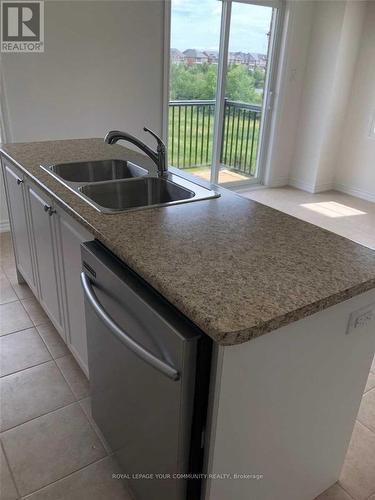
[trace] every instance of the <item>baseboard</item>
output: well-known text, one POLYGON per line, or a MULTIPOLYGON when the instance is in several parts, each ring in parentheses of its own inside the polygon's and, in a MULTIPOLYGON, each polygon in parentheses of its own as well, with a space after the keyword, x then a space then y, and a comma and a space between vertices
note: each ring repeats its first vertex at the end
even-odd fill
POLYGON ((288 181, 288 184, 293 187, 297 188, 310 193, 315 193, 315 188, 314 184, 307 183, 296 178, 290 177, 288 181))
POLYGON ((375 194, 367 191, 343 184, 339 183, 335 183, 333 187, 336 190, 362 199, 367 201, 374 202, 375 202, 375 194))
POLYGON ((298 189, 300 189, 310 193, 314 194, 327 191, 332 190, 334 186, 331 182, 329 183, 324 183, 316 185, 317 184, 308 183, 300 180, 296 178, 289 178, 289 185, 298 189))
POLYGON ((314 191, 314 193, 318 193, 328 191, 333 189, 334 187, 332 182, 328 183, 323 183, 315 186, 314 191))
POLYGON ((7 232, 11 231, 10 230, 10 227, 9 220, 5 220, 7 221, 0 221, 0 233, 7 232))
MULTIPOLYGON (((286 184, 290 186, 294 187, 313 194, 330 190, 334 190, 357 197, 370 202, 375 202, 375 195, 374 193, 357 188, 345 184, 337 183, 328 183, 317 185, 305 182, 291 176, 287 181, 279 180, 285 184, 280 184, 280 186, 286 184)), ((266 187, 279 187, 278 185, 273 183, 266 187)))
POLYGON ((288 176, 284 176, 280 177, 271 179, 266 183, 263 185, 268 188, 272 188, 283 187, 289 185, 289 180, 288 176))

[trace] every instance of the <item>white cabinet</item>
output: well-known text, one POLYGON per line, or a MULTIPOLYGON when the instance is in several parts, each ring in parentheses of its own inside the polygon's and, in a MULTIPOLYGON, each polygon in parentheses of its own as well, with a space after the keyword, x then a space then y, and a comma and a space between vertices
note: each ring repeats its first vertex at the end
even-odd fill
POLYGON ((54 236, 55 231, 53 217, 54 211, 50 199, 26 180, 26 190, 28 194, 30 206, 30 227, 34 245, 38 281, 39 299, 41 304, 59 332, 64 337, 64 329, 61 298, 61 289, 59 281, 58 270, 57 249, 54 236))
POLYGON ((15 253, 16 265, 18 270, 35 293, 37 293, 36 282, 36 278, 33 269, 33 265, 26 207, 27 203, 25 196, 24 180, 23 176, 19 170, 12 166, 5 160, 3 160, 4 168, 4 177, 6 193, 8 201, 10 222, 15 253))
POLYGON ((83 293, 80 281, 81 263, 81 257, 80 246, 82 242, 93 240, 92 235, 73 219, 57 207, 57 212, 54 217, 58 228, 58 237, 59 247, 61 251, 61 273, 63 281, 65 293, 66 315, 66 340, 70 349, 84 371, 88 374, 88 368, 86 330, 84 312, 84 304, 83 293))
POLYGON ((32 290, 50 319, 66 343, 79 364, 88 376, 87 346, 83 294, 80 282, 81 260, 80 246, 83 241, 89 241, 94 239, 89 232, 52 201, 50 197, 28 178, 22 174, 21 170, 6 159, 2 158, 3 169, 12 234, 15 249, 17 268, 32 290))

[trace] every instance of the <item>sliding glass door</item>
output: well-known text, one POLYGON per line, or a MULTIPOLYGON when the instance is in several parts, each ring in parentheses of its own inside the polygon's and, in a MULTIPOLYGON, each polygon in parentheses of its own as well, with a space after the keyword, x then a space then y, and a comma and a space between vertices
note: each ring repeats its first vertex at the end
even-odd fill
POLYGON ((275 54, 275 43, 279 11, 278 2, 268 0, 248 2, 225 0, 172 0, 170 16, 170 44, 169 97, 167 133, 169 164, 217 184, 222 184, 228 187, 237 187, 261 181, 263 164, 267 145, 268 125, 271 107, 275 54))

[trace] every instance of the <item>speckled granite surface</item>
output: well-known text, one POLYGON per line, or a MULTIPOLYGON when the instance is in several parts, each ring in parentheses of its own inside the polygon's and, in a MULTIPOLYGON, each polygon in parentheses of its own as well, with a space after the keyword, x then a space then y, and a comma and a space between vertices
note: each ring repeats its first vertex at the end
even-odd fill
POLYGON ((244 342, 343 301, 375 287, 375 252, 339 236, 260 204, 223 190, 221 198, 167 207, 111 215, 99 213, 42 169, 38 165, 68 161, 113 158, 129 159, 149 168, 151 161, 119 145, 111 146, 104 144, 102 139, 75 140, 3 145, 3 152, 23 168, 26 173, 57 198, 58 203, 83 224, 100 240, 205 332, 221 345, 232 345, 244 342))

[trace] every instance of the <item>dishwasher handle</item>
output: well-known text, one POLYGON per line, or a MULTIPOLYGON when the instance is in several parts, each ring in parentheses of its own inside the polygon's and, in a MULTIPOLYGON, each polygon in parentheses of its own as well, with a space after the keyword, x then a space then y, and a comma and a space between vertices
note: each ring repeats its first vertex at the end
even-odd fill
POLYGON ((148 350, 139 344, 123 330, 118 325, 108 314, 101 305, 96 296, 89 278, 83 271, 82 271, 80 277, 85 296, 97 315, 102 321, 117 338, 124 345, 128 348, 141 359, 162 373, 169 378, 175 381, 180 380, 180 373, 172 366, 157 357, 148 350))

